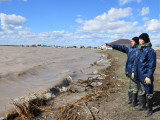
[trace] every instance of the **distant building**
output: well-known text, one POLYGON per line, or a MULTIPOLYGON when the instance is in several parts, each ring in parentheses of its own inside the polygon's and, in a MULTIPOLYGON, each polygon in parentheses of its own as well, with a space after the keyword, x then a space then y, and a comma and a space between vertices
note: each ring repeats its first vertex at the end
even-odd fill
POLYGON ((129 46, 131 42, 129 39, 119 39, 121 40, 117 40, 110 43, 111 45, 114 44, 122 45, 129 46))

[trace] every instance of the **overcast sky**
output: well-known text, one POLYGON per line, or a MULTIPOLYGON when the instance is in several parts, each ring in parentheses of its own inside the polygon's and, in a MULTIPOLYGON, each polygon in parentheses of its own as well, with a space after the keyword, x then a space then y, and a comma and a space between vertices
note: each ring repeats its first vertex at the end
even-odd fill
POLYGON ((65 45, 63 46, 72 45, 98 46, 107 42, 108 43, 115 40, 122 39, 131 39, 135 36, 139 36, 141 33, 145 32, 149 34, 153 45, 160 43, 160 0, 0 0, 0 44, 37 44, 60 45, 65 45))

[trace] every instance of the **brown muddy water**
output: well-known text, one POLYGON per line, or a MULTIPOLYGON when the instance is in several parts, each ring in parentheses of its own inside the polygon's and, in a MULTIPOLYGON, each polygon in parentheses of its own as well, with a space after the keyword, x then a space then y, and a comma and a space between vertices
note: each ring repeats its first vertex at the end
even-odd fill
POLYGON ((30 47, 2 47, 1 45, 0 50, 0 116, 4 114, 7 110, 11 108, 11 99, 15 99, 22 96, 26 95, 32 92, 36 92, 43 89, 53 86, 57 84, 67 75, 71 75, 74 81, 80 79, 84 80, 88 78, 88 74, 92 73, 95 69, 101 68, 100 67, 90 65, 99 59, 101 55, 100 53, 97 53, 97 51, 92 49, 58 48, 30 47))

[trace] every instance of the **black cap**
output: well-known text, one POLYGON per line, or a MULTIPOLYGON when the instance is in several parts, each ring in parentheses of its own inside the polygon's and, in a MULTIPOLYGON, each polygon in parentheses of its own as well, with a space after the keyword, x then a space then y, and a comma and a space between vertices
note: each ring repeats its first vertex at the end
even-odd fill
POLYGON ((146 33, 142 33, 139 37, 139 39, 143 39, 146 43, 150 42, 150 39, 148 34, 146 33))
POLYGON ((139 43, 139 38, 138 37, 134 37, 131 39, 135 41, 138 46, 139 43))

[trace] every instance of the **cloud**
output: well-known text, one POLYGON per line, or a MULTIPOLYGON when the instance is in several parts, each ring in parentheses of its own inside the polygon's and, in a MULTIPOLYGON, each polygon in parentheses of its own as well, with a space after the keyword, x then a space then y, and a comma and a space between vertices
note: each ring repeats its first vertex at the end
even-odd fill
POLYGON ((3 13, 0 13, 0 15, 1 21, 4 26, 5 24, 12 25, 21 25, 26 23, 26 18, 22 17, 23 16, 18 16, 14 14, 10 15, 7 15, 3 13))
POLYGON ((75 20, 77 23, 83 23, 84 21, 80 18, 79 18, 75 20))
POLYGON ((94 19, 88 20, 77 19, 76 22, 81 24, 81 27, 78 28, 78 32, 85 33, 99 32, 104 33, 102 32, 115 33, 129 33, 134 31, 135 30, 135 26, 139 23, 135 21, 136 22, 127 22, 123 20, 120 19, 128 17, 132 15, 132 10, 129 6, 128 8, 123 8, 125 9, 120 8, 118 9, 112 8, 107 12, 109 13, 105 13, 101 15, 96 16, 94 19))
POLYGON ((88 38, 86 37, 85 39, 85 35, 83 38, 81 35, 75 34, 69 32, 63 31, 58 31, 42 32, 37 34, 30 31, 30 28, 24 28, 23 25, 24 24, 26 23, 26 18, 22 16, 14 15, 16 14, 11 15, 3 14, 5 13, 0 13, 0 20, 1 24, 0 29, 0 43, 3 44, 50 44, 55 45, 53 44, 60 45, 70 45, 85 44, 86 40, 90 38, 88 36, 88 38))
POLYGON ((24 0, 22 1, 27 2, 29 0, 24 0))
POLYGON ((125 9, 119 8, 120 9, 112 8, 108 11, 108 18, 112 21, 113 19, 113 21, 118 19, 127 17, 132 15, 132 8, 128 7, 129 8, 123 8, 125 9))
POLYGON ((139 3, 143 0, 119 0, 120 5, 124 5, 131 2, 135 2, 139 3))
POLYGON ((157 45, 158 44, 160 44, 159 42, 160 34, 159 33, 155 35, 150 35, 151 42, 152 42, 157 45))
POLYGON ((143 21, 145 21, 149 20, 149 17, 146 17, 142 18, 143 21))
POLYGON ((77 17, 81 17, 83 15, 79 14, 78 13, 77 17))
POLYGON ((26 23, 26 18, 23 18, 25 17, 14 15, 16 14, 9 15, 2 13, 0 13, 1 27, 1 31, 4 31, 4 33, 14 33, 16 29, 17 30, 19 29, 17 28, 21 28, 16 26, 21 25, 22 25, 26 23))
POLYGON ((144 16, 149 14, 149 7, 143 7, 141 12, 141 16, 144 16))
POLYGON ((0 20, 1 24, 0 29, 0 43, 3 44, 25 44, 23 45, 32 44, 38 44, 59 45, 67 46, 76 45, 95 46, 99 46, 107 42, 110 42, 118 39, 127 38, 131 38, 135 36, 139 35, 144 28, 143 26, 138 26, 138 22, 136 21, 129 21, 129 17, 131 20, 132 12, 132 8, 128 7, 129 8, 123 8, 115 9, 117 8, 112 8, 106 13, 101 14, 96 16, 92 19, 88 20, 84 20, 78 17, 77 21, 75 22, 79 23, 79 27, 75 29, 74 28, 75 32, 61 31, 53 31, 37 33, 33 33, 30 28, 27 28, 23 26, 26 22, 27 21, 25 17, 17 15, 9 15, 2 13, 0 13, 0 20))
POLYGON ((147 31, 154 32, 160 32, 160 20, 156 19, 152 19, 152 20, 146 22, 145 25, 147 31))

